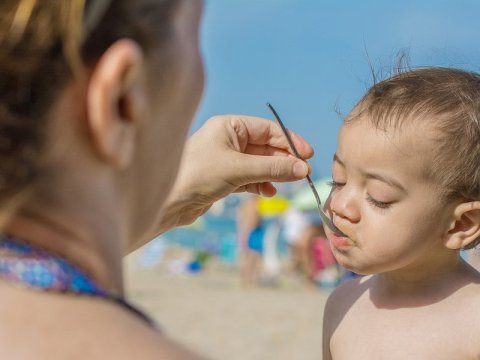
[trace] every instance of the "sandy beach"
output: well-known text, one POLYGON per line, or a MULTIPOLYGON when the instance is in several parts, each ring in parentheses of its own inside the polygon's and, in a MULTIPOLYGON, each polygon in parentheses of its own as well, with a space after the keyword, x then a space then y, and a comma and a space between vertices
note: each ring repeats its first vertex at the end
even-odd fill
POLYGON ((131 301, 152 316, 169 336, 179 342, 211 359, 248 360, 270 360, 306 360, 321 359, 322 313, 329 291, 315 288, 308 289, 301 278, 292 274, 282 275, 281 280, 276 287, 262 287, 246 289, 241 286, 237 270, 212 261, 204 272, 194 275, 172 275, 161 264, 147 268, 139 266, 137 259, 138 255, 134 254, 126 258, 125 265, 126 273, 127 293, 131 301))

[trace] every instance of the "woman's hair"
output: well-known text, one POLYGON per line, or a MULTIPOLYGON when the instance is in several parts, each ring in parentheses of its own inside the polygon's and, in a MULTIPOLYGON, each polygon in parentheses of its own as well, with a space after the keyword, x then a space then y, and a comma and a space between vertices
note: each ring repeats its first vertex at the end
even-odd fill
POLYGON ((447 201, 460 198, 480 201, 480 75, 472 72, 448 68, 422 68, 404 72, 374 85, 359 102, 350 116, 346 120, 347 124, 359 118, 368 118, 376 128, 383 129, 390 128, 401 129, 404 124, 420 124, 425 122, 439 133, 435 138, 433 157, 425 169, 426 176, 437 184, 447 201))
POLYGON ((154 47, 158 48, 167 42, 171 34, 171 19, 179 0, 1 0, 0 5, 0 207, 3 207, 17 195, 32 187, 38 179, 40 174, 39 158, 43 151, 48 112, 62 88, 86 66, 93 64, 110 45, 122 38, 129 38, 135 41, 147 52, 154 47))

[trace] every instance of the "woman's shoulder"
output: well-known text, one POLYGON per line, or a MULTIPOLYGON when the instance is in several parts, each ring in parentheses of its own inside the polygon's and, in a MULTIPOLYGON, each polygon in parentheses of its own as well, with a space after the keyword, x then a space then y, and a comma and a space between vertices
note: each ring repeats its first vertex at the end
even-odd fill
POLYGON ((36 292, 29 290, 14 288, 0 283, 0 340, 1 358, 13 358, 36 359, 40 358, 59 359, 100 359, 111 358, 116 360, 137 358, 144 359, 198 359, 198 357, 150 326, 145 321, 115 304, 104 300, 82 296, 75 296, 36 292))

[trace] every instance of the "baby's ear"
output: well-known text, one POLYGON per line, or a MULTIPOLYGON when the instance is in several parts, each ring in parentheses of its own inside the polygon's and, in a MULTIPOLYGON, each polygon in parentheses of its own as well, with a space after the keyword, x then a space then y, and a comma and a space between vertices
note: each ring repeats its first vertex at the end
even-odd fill
POLYGON ((454 250, 458 250, 469 247, 469 245, 473 245, 476 240, 480 238, 480 201, 470 201, 459 204, 454 211, 454 218, 448 231, 447 238, 445 245, 448 248, 454 250))

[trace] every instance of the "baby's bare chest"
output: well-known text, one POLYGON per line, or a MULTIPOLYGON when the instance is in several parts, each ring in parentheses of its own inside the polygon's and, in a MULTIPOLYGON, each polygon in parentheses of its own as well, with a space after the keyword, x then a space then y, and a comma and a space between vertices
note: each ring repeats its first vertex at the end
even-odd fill
POLYGON ((351 308, 332 331, 330 346, 333 359, 367 359, 371 360, 380 359, 467 359, 480 357, 480 327, 477 323, 478 317, 461 309, 452 310, 435 308, 372 309, 368 307, 351 308))

